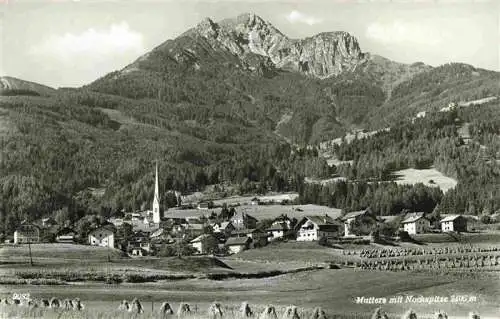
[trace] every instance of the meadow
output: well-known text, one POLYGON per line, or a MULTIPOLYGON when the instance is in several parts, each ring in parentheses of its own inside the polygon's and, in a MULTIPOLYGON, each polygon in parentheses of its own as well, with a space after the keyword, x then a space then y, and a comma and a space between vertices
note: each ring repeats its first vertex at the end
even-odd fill
POLYGON ((454 188, 457 184, 457 180, 446 176, 439 171, 433 168, 425 169, 418 169, 410 168, 407 169, 396 171, 392 174, 395 176, 395 182, 399 184, 406 184, 413 185, 418 183, 422 183, 429 187, 439 187, 442 191, 446 193, 449 189, 454 188))

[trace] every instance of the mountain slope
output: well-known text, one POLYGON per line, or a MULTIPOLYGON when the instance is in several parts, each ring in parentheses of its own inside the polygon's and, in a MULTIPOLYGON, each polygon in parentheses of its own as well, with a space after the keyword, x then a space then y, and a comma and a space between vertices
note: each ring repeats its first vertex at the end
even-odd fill
POLYGON ((14 77, 2 76, 0 79, 0 95, 6 96, 7 95, 34 95, 49 96, 55 93, 55 89, 47 86, 36 83, 15 78, 14 77))

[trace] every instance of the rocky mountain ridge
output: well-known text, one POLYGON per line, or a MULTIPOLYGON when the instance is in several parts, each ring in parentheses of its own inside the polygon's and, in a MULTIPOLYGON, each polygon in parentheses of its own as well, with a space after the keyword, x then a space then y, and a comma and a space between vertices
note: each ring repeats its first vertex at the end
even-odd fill
MULTIPOLYGON (((200 67, 198 62, 208 49, 231 54, 237 60, 235 64, 253 71, 269 72, 278 69, 303 73, 309 76, 322 79, 338 75, 344 72, 354 71, 357 66, 367 61, 369 56, 361 51, 358 41, 355 37, 344 31, 322 33, 299 40, 287 37, 271 24, 255 14, 249 13, 240 15, 234 19, 228 19, 216 22, 209 18, 203 19, 198 25, 182 34, 177 39, 185 39, 182 47, 176 46, 171 39, 158 47, 153 51, 166 50, 176 62, 181 63, 191 62, 196 70, 200 67), (201 48, 199 42, 204 42, 201 48)), ((125 73, 138 69, 138 64, 149 57, 148 53, 124 69, 125 73)))

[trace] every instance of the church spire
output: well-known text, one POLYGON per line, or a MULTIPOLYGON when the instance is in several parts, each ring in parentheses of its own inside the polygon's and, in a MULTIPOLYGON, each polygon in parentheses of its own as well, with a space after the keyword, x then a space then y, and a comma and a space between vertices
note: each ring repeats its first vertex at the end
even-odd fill
POLYGON ((156 223, 160 223, 160 219, 159 200, 159 192, 158 173, 158 163, 156 163, 155 185, 155 190, 153 202, 153 222, 156 223))

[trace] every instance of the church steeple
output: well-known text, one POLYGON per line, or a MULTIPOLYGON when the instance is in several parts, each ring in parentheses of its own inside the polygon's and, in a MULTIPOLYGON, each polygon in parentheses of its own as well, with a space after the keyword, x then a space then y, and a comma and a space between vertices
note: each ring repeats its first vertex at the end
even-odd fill
POLYGON ((153 222, 156 223, 160 223, 160 217, 159 198, 159 192, 158 173, 158 165, 156 162, 156 166, 155 185, 155 190, 153 202, 153 222))

